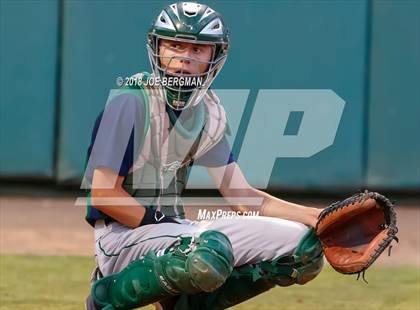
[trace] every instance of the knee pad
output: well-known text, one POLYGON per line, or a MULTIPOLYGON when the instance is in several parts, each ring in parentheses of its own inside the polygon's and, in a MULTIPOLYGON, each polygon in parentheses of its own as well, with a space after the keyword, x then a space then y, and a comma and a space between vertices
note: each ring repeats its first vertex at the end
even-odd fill
POLYGON ((214 290, 221 286, 229 276, 233 269, 233 252, 231 244, 228 238, 223 234, 217 231, 209 230, 204 232, 197 238, 191 238, 188 242, 174 247, 168 251, 174 255, 165 257, 165 273, 169 281, 181 292, 192 294, 204 291, 209 292, 214 290), (178 253, 182 253, 181 257, 178 253))
POLYGON ((186 237, 181 237, 180 240, 157 256, 154 252, 150 252, 144 257, 132 262, 120 272, 103 278, 94 283, 92 287, 92 296, 96 304, 107 309, 129 309, 150 304, 166 297, 182 294, 195 294, 201 292, 210 292, 221 286, 229 276, 233 269, 233 253, 231 243, 225 235, 217 231, 204 231, 198 238, 186 237))
POLYGON ((231 244, 228 238, 223 234, 217 231, 208 230, 201 234, 196 247, 189 256, 186 263, 186 268, 194 285, 204 292, 210 292, 221 286, 229 276, 233 269, 233 252, 231 244))

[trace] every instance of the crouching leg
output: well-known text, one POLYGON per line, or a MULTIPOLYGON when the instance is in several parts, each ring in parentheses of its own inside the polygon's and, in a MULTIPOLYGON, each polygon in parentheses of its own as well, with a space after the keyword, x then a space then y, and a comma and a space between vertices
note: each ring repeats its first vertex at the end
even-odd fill
POLYGON ((270 261, 264 261, 257 264, 246 265, 235 267, 231 275, 221 287, 210 293, 201 293, 194 295, 188 295, 184 294, 179 297, 174 309, 212 309, 212 310, 228 308, 252 298, 260 294, 269 290, 277 285, 282 286, 289 286, 295 284, 304 284, 315 278, 320 272, 323 266, 323 256, 322 247, 319 240, 316 236, 314 230, 310 229, 301 240, 292 254, 282 256, 270 261))
POLYGON ((100 308, 108 310, 117 309, 130 309, 150 304, 167 297, 182 294, 195 294, 201 292, 212 292, 221 286, 233 271, 233 253, 231 243, 225 235, 217 231, 208 230, 202 233, 198 238, 182 237, 180 241, 164 251, 163 255, 157 256, 152 252, 141 258, 131 263, 121 272, 104 277, 93 284, 91 293, 93 300, 100 308))

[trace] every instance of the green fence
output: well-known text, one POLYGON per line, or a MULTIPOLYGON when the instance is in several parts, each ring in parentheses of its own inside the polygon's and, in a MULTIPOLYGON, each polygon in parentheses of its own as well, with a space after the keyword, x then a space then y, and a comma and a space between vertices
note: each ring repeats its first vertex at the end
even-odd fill
MULTIPOLYGON (((334 144, 310 158, 280 158, 276 160, 269 185, 276 188, 299 190, 314 190, 327 188, 339 190, 360 188, 364 186, 411 190, 420 188, 420 1, 206 1, 224 15, 232 34, 232 46, 228 61, 214 84, 215 89, 250 89, 250 94, 245 111, 251 111, 259 89, 331 89, 347 102, 334 144)), ((1 177, 39 177, 78 184, 83 173, 83 166, 94 120, 104 105, 109 89, 115 87, 116 76, 128 76, 136 72, 149 69, 145 46, 146 32, 152 18, 168 1, 16 1, 2 0, 0 4, 1 74, 0 86, 1 104, 1 177)), ((240 128, 246 128, 245 118, 240 128)), ((236 139, 244 138, 242 131, 236 139)))

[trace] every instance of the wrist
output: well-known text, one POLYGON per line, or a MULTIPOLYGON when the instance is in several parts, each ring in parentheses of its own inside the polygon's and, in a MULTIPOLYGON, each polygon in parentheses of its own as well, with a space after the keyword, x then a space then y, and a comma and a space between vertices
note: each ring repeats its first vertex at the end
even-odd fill
POLYGON ((306 219, 306 223, 305 224, 307 225, 315 228, 316 224, 318 221, 318 217, 321 211, 320 209, 315 208, 311 207, 307 207, 306 219))

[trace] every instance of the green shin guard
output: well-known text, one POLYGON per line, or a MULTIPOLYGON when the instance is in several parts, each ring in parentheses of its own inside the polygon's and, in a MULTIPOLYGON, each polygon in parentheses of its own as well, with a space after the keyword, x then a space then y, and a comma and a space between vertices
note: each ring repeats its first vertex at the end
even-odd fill
POLYGON ((234 268, 232 274, 221 287, 210 293, 201 293, 194 295, 184 295, 180 296, 174 308, 176 310, 215 309, 225 309, 250 299, 260 294, 269 290, 277 285, 282 286, 289 286, 295 284, 304 284, 316 277, 322 269, 323 263, 323 254, 321 245, 313 229, 310 229, 302 239, 292 254, 282 256, 277 258, 272 261, 264 261, 258 264, 245 265, 234 268))
POLYGON ((118 309, 130 309, 140 305, 139 300, 141 299, 144 304, 152 303, 171 294, 176 295, 165 288, 165 287, 154 273, 155 269, 155 257, 154 253, 150 253, 141 259, 133 262, 120 272, 103 278, 94 283, 91 292, 93 299, 97 305, 107 310, 118 309))
POLYGON ((226 280, 232 272, 233 256, 231 243, 225 235, 216 231, 205 231, 197 238, 183 237, 175 244, 166 250, 163 255, 157 256, 152 252, 130 264, 120 272, 103 278, 94 283, 92 287, 92 296, 96 304, 106 310, 119 309, 129 309, 150 304, 171 296, 182 294, 194 294, 205 291, 210 292, 220 287, 226 280))

